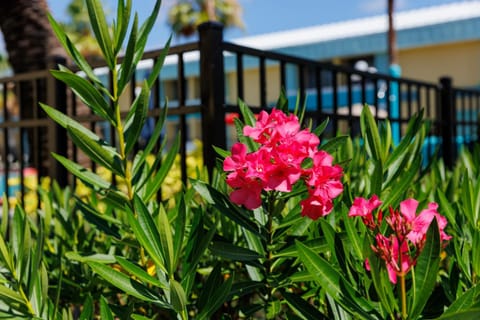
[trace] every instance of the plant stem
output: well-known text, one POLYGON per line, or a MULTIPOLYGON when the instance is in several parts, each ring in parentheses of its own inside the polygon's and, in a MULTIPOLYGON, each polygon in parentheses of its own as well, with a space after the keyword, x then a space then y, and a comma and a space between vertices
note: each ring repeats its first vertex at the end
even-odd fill
POLYGON ((133 199, 132 176, 130 170, 128 166, 128 161, 126 152, 125 147, 125 140, 123 122, 122 122, 120 106, 119 101, 119 96, 117 80, 117 70, 114 68, 112 71, 112 76, 113 80, 112 82, 113 86, 113 90, 112 94, 116 120, 116 125, 117 133, 119 140, 119 151, 121 159, 124 165, 125 171, 125 183, 127 187, 127 195, 130 200, 133 199))
POLYGON ((404 273, 402 272, 399 277, 400 277, 400 281, 401 301, 401 307, 402 319, 407 319, 407 310, 406 291, 406 278, 404 273))
POLYGON ((272 300, 274 288, 271 285, 271 281, 270 279, 272 271, 272 262, 273 254, 271 250, 273 243, 273 215, 275 208, 274 204, 275 202, 275 196, 271 195, 268 200, 267 225, 266 224, 267 230, 267 239, 265 251, 266 255, 265 270, 266 274, 265 279, 267 287, 267 308, 266 312, 268 315, 268 308, 272 300))

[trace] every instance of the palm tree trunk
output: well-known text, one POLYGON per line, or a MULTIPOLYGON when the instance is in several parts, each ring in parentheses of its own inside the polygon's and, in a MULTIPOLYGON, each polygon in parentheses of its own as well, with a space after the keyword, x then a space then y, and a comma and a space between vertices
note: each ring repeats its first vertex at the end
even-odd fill
MULTIPOLYGON (((14 1, 0 1, 0 28, 3 34, 10 64, 15 74, 24 73, 51 68, 54 60, 67 55, 56 38, 51 27, 47 17, 48 7, 46 0, 16 0, 14 1)), ((47 141, 46 127, 34 133, 33 129, 24 129, 18 137, 18 144, 26 140, 27 144, 17 157, 20 162, 25 164, 27 159, 23 155, 28 155, 30 159, 36 158, 35 164, 42 174, 48 170, 49 155, 48 147, 52 142, 47 141)), ((47 102, 47 85, 46 81, 21 81, 15 83, 15 92, 18 96, 18 100, 20 104, 20 119, 33 119, 40 113, 38 102, 47 102)))
POLYGON ((46 0, 16 0, 14 1, 0 1, 0 28, 3 34, 10 64, 15 73, 20 73, 38 70, 45 69, 55 56, 66 56, 54 34, 47 18, 48 6, 46 0))

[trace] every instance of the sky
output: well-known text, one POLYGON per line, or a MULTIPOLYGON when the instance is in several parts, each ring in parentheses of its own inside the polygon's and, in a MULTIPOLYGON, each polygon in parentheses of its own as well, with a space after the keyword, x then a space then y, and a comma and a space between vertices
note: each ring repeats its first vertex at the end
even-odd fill
MULTIPOLYGON (((245 30, 234 29, 225 31, 224 38, 228 40, 265 33, 280 31, 317 25, 383 14, 387 12, 387 0, 238 0, 243 9, 242 17, 245 24, 245 30)), ((163 0, 159 17, 149 38, 147 45, 147 49, 161 48, 168 38, 171 32, 166 22, 168 10, 176 0, 163 0)), ((463 0, 395 0, 395 11, 402 11, 448 3, 459 2, 463 0)), ((70 0, 47 0, 53 16, 60 21, 67 19, 66 8, 70 0)), ((151 12, 155 2, 154 0, 132 0, 134 11, 138 12, 139 19, 142 23, 151 12)), ((117 0, 102 0, 110 12, 115 13, 117 0)), ((187 41, 188 39, 174 38, 173 44, 187 41)))

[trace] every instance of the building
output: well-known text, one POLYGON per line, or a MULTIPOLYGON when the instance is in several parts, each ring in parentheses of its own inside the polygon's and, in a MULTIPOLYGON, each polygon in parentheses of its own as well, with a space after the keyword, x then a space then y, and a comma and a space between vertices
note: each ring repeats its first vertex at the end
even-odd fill
MULTIPOLYGON (((454 3, 395 13, 395 27, 397 34, 397 46, 399 50, 399 60, 402 70, 402 77, 434 83, 438 83, 439 78, 447 75, 454 79, 454 85, 458 87, 480 88, 480 0, 460 1, 454 3)), ((230 42, 247 47, 276 52, 318 61, 344 65, 371 72, 388 73, 387 39, 388 18, 385 14, 365 18, 236 39, 230 42)), ((198 103, 200 95, 198 52, 191 52, 184 55, 184 64, 186 103, 198 103)), ((248 105, 256 106, 261 105, 259 78, 258 60, 244 57, 244 67, 243 76, 245 89, 244 98, 248 105)), ((169 56, 161 74, 162 82, 161 87, 162 95, 169 98, 169 105, 175 107, 179 95, 177 56, 169 56)), ((280 94, 280 67, 276 64, 266 64, 267 105, 273 105, 280 94)), ((225 53, 225 68, 226 80, 225 87, 227 103, 237 103, 237 78, 234 58, 225 53)), ((287 85, 287 94, 292 97, 297 96, 299 86, 297 77, 288 77, 287 85)), ((189 138, 194 138, 200 131, 193 118, 190 128, 189 138)), ((327 87, 323 92, 328 95, 328 84, 330 79, 326 78, 323 82, 327 87)), ((143 67, 147 71, 152 62, 145 61, 143 67)), ((366 94, 381 96, 381 92, 370 92, 366 94)))

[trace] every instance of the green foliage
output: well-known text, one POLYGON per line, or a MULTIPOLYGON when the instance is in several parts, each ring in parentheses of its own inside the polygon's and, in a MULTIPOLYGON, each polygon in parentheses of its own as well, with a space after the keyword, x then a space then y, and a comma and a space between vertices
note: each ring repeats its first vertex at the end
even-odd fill
MULTIPOLYGON (((438 317, 442 319, 477 319, 480 313, 480 169, 475 160, 480 158, 480 148, 462 152, 453 170, 448 170, 438 158, 423 169, 421 154, 427 129, 422 112, 412 117, 399 145, 393 145, 389 121, 377 122, 366 106, 360 118, 362 137, 353 139, 340 135, 324 142, 320 148, 334 156, 334 162, 343 165, 343 194, 334 200, 331 213, 314 221, 301 216, 301 203, 308 191, 306 186, 294 185, 292 192, 264 191, 261 206, 252 211, 231 202, 223 170, 219 169, 206 179, 200 170, 181 191, 162 201, 160 194, 177 161, 180 137, 168 151, 159 137, 168 112, 165 105, 146 149, 136 152, 135 146, 146 118, 150 91, 158 77, 168 50, 168 43, 125 117, 120 113, 119 98, 125 90, 143 53, 147 37, 157 16, 160 4, 157 0, 148 20, 140 26, 136 16, 131 20, 131 1, 120 0, 115 21, 110 27, 99 0, 86 0, 92 29, 113 79, 111 89, 104 86, 60 26, 50 18, 55 33, 82 73, 74 73, 64 66, 52 72, 53 76, 66 83, 82 102, 113 127, 117 144, 111 144, 75 120, 47 105, 41 107, 54 121, 67 130, 72 140, 106 175, 91 170, 60 155, 52 155, 90 191, 76 195, 70 188, 60 189, 56 183, 38 190, 41 207, 29 214, 19 204, 12 212, 4 205, 0 227, 0 317, 39 319, 209 319, 213 318, 364 319, 420 319, 438 317), (439 203, 439 212, 449 220, 445 231, 453 237, 445 246, 441 245, 438 220, 434 219, 427 232, 423 248, 410 273, 402 275, 405 286, 390 282, 384 262, 372 248, 375 239, 362 221, 348 217, 350 207, 357 196, 370 197, 375 194, 382 198, 381 210, 385 213, 406 198, 415 197, 422 206, 431 201, 439 203), (119 53, 126 43, 125 55, 119 64, 119 53), (406 292, 404 301, 398 297, 402 291, 406 292)), ((252 152, 260 145, 241 133, 245 125, 255 126, 256 117, 244 102, 238 102, 243 120, 234 120, 239 139, 252 152)), ((278 107, 288 113, 287 101, 283 94, 278 101, 278 107)), ((320 135, 328 127, 326 121, 310 131, 320 135)), ((301 119, 308 119, 305 110, 297 105, 294 112, 301 119)), ((220 158, 229 157, 229 151, 216 148, 220 158)), ((302 163, 302 169, 313 166, 311 159, 302 163)))

